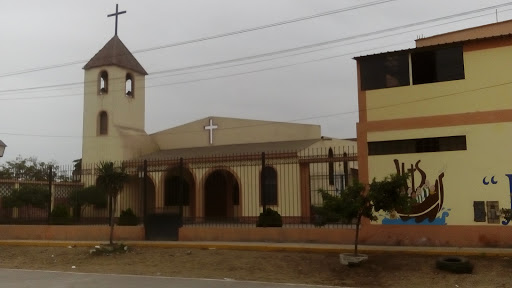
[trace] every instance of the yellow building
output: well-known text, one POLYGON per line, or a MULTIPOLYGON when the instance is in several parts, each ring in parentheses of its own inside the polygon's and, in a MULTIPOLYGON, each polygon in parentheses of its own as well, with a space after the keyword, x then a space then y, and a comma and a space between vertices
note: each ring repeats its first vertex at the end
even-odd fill
POLYGON ((509 234, 503 226, 509 223, 500 218, 500 208, 511 208, 512 178, 512 155, 509 151, 512 146, 512 75, 510 71, 510 60, 512 53, 512 20, 416 40, 416 48, 357 57, 359 116, 357 127, 359 171, 360 180, 366 184, 375 178, 380 179, 392 173, 411 173, 408 192, 418 203, 410 214, 379 215, 379 224, 392 224, 387 228, 383 225, 371 225, 368 236, 378 230, 389 243, 415 243, 449 245, 506 245, 509 234), (397 230, 391 225, 410 224, 397 230), (426 229, 424 225, 442 225, 426 229))
POLYGON ((131 168, 130 173, 137 174, 143 160, 147 160, 146 207, 139 205, 144 201, 139 180, 135 178, 120 195, 118 212, 129 207, 138 215, 163 212, 179 213, 192 221, 208 218, 226 218, 252 222, 262 210, 263 205, 280 212, 286 223, 302 223, 311 219, 311 205, 319 204, 318 188, 334 191, 341 189, 349 182, 357 168, 355 155, 356 141, 322 137, 320 126, 314 125, 239 119, 212 116, 149 135, 144 131, 145 107, 145 70, 116 35, 84 66, 85 74, 82 164, 84 172, 94 176, 95 165, 101 161, 118 161, 131 168), (265 172, 269 195, 261 196, 262 152, 266 153, 265 172), (179 183, 179 179, 185 179, 183 207, 178 204, 177 191, 179 183), (180 167, 180 158, 185 159, 180 167))

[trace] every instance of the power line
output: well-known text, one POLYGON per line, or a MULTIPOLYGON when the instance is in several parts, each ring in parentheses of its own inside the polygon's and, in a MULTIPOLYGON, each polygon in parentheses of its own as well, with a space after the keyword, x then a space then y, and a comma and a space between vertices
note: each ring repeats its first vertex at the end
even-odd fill
MULTIPOLYGON (((308 16, 296 18, 270 24, 225 33, 179 42, 158 46, 136 50, 132 54, 140 53, 185 45, 231 36, 275 27, 298 22, 340 13, 390 2, 396 1, 398 0, 379 0, 371 2, 352 6, 335 10, 320 13, 308 16)), ((88 60, 80 60, 78 61, 69 62, 61 64, 46 66, 28 69, 4 74, 0 74, 0 77, 5 77, 17 75, 39 71, 57 68, 84 63, 88 60)))
MULTIPOLYGON (((214 62, 198 65, 153 72, 150 74, 159 74, 176 72, 207 67, 244 61, 281 54, 328 45, 350 40, 366 37, 387 32, 395 31, 400 29, 423 25, 430 22, 436 22, 475 13, 508 5, 512 5, 512 2, 497 5, 465 12, 418 22, 404 25, 371 32, 318 43, 287 49, 249 56, 222 61, 214 62)), ((78 82, 73 83, 62 84, 5 90, 0 90, 0 93, 9 93, 30 90, 62 87, 85 84, 78 82)), ((333 46, 313 51, 308 51, 291 55, 273 58, 276 59, 294 56, 332 48, 333 46)), ((451 23, 457 22, 484 16, 489 14, 487 14, 466 18, 459 20, 441 24, 440 25, 445 25, 451 23)), ((352 44, 389 37, 397 35, 398 34, 393 34, 353 43, 352 44)), ((230 67, 257 63, 260 62, 274 60, 270 59, 251 63, 235 65, 230 67)), ((195 82, 192 80, 188 81, 179 84, 195 82)), ((419 30, 419 29, 404 32, 406 33, 419 30)), ((205 70, 208 71, 215 70, 224 68, 215 68, 217 69, 205 70)), ((198 79, 197 81, 203 81, 206 79, 198 79)), ((184 73, 178 75, 191 74, 189 73, 184 73)), ((434 27, 439 25, 435 25, 426 28, 434 27)), ((225 78, 227 77, 219 76, 221 78, 225 78)), ((219 79, 214 77, 210 79, 219 79)), ((251 74, 250 73, 242 73, 244 74, 251 74)), ((231 75, 236 77, 236 74, 231 75)), ((150 76, 150 79, 155 79, 150 76)), ((333 47, 340 47, 341 45, 333 47)))
MULTIPOLYGON (((209 77, 163 84, 147 85, 143 89, 164 86, 171 86, 205 81, 226 78, 257 73, 259 72, 275 70, 305 64, 328 60, 341 57, 379 49, 392 46, 408 43, 409 41, 406 42, 396 43, 384 46, 342 54, 327 57, 284 65, 272 67, 256 70, 238 73, 224 75, 213 77, 209 77)), ((251 62, 216 68, 199 71, 175 74, 168 76, 175 76, 188 74, 208 71, 228 68, 238 66, 257 63, 281 58, 294 56, 318 51, 333 48, 333 46, 312 51, 308 51, 291 55, 287 55, 280 57, 251 62)), ((61 95, 32 97, 4 98, 0 98, 0 101, 27 100, 53 98, 59 98, 71 96, 80 96, 83 94, 71 94, 67 95, 61 95)), ((493 14, 492 12, 491 14, 478 15, 445 23, 430 26, 425 28, 430 28, 453 23, 467 20, 493 14)), ((393 34, 351 43, 348 45, 394 36, 401 33, 393 34)), ((422 29, 418 27, 418 29, 406 31, 405 33, 413 32, 422 29)), ((51 85, 49 86, 44 86, 44 88, 62 86, 60 85, 51 85)), ((346 46, 344 45, 339 45, 335 47, 346 46)), ((81 84, 79 83, 71 83, 74 84, 81 84)), ((512 9, 508 9, 507 11, 512 9)))
MULTIPOLYGON (((468 93, 485 90, 488 89, 512 84, 512 81, 510 81, 492 85, 484 86, 472 89, 438 95, 421 99, 412 100, 399 103, 369 108, 365 111, 369 111, 399 106, 409 104, 422 102, 437 99, 468 93)), ((238 129, 263 126, 274 125, 285 122, 285 123, 294 122, 324 118, 334 117, 344 115, 359 113, 363 111, 361 108, 355 111, 347 111, 338 113, 326 114, 317 116, 295 119, 286 121, 266 123, 264 124, 248 125, 244 125, 226 128, 222 128, 225 130, 238 129)), ((0 132, 0 135, 22 136, 31 137, 56 138, 68 138, 97 137, 95 136, 81 136, 59 135, 54 135, 19 133, 8 133, 0 132)), ((195 133, 205 133, 202 129, 201 131, 192 131, 172 133, 165 133, 165 135, 179 135, 195 133)), ((105 135, 104 137, 117 137, 115 136, 105 135)))

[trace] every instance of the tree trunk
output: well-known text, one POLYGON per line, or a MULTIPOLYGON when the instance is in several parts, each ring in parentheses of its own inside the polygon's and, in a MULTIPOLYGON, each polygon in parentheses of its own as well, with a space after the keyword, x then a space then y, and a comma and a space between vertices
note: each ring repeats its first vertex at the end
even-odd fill
POLYGON ((354 245, 355 245, 354 255, 357 256, 358 254, 358 247, 359 229, 360 225, 362 216, 360 213, 357 218, 356 227, 356 232, 355 241, 354 245))
POLYGON ((116 210, 116 197, 113 197, 112 195, 111 199, 112 203, 111 206, 110 221, 110 233, 109 242, 112 246, 113 243, 113 239, 114 223, 114 214, 116 210))

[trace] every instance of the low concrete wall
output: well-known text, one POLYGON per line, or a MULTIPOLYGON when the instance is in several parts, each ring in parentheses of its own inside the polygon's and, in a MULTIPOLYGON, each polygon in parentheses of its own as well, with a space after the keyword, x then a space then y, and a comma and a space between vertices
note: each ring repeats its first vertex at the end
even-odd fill
MULTIPOLYGON (((360 229, 359 243, 369 245, 414 246, 461 247, 500 247, 507 248, 512 247, 512 231, 511 227, 500 225, 490 226, 452 226, 406 225, 377 225, 365 223, 360 229)), ((179 233, 179 241, 223 241, 264 242, 315 243, 338 244, 354 244, 355 229, 345 228, 268 228, 246 227, 181 227, 179 233)), ((39 225, 0 225, 0 240, 60 240, 83 241, 109 241, 109 226, 39 225)), ((145 241, 145 233, 143 225, 138 226, 116 226, 114 230, 114 241, 145 241)))
MULTIPOLYGON (((63 225, 0 225, 0 240, 62 240, 85 241, 109 241, 110 226, 85 226, 63 225)), ((138 226, 116 226, 114 229, 114 241, 131 240, 144 240, 145 238, 144 227, 140 225, 138 226)))
POLYGON ((408 246, 430 246, 453 247, 497 247, 508 248, 512 247, 512 231, 511 227, 505 226, 501 225, 484 225, 478 226, 446 225, 441 226, 431 225, 366 225, 361 231, 360 239, 362 244, 377 245, 408 246))
MULTIPOLYGON (((397 225, 384 225, 364 224, 361 228, 358 243, 368 245, 403 246, 426 246, 449 247, 500 247, 507 248, 512 247, 512 228, 503 225, 487 226, 461 226, 397 225)), ((340 244, 353 244, 355 239, 355 229, 342 228, 338 229, 326 228, 267 228, 247 227, 243 228, 217 227, 182 227, 179 233, 179 240, 184 241, 242 241, 265 242, 286 242, 340 244)))

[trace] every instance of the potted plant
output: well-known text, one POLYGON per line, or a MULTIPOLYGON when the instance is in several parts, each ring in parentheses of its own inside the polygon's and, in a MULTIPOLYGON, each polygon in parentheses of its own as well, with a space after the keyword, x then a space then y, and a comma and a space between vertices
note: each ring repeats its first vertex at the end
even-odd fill
POLYGON ((357 182, 343 190, 337 195, 332 195, 324 190, 319 190, 323 199, 322 211, 324 211, 330 215, 338 215, 341 220, 355 222, 356 229, 353 253, 344 253, 340 254, 340 262, 345 265, 356 265, 368 258, 367 255, 358 253, 359 231, 362 218, 364 217, 372 221, 378 220, 374 213, 382 210, 382 211, 390 213, 397 210, 404 211, 408 211, 414 202, 408 195, 406 191, 408 176, 407 174, 403 175, 392 174, 381 181, 376 181, 374 178, 368 189, 362 184, 357 182))

